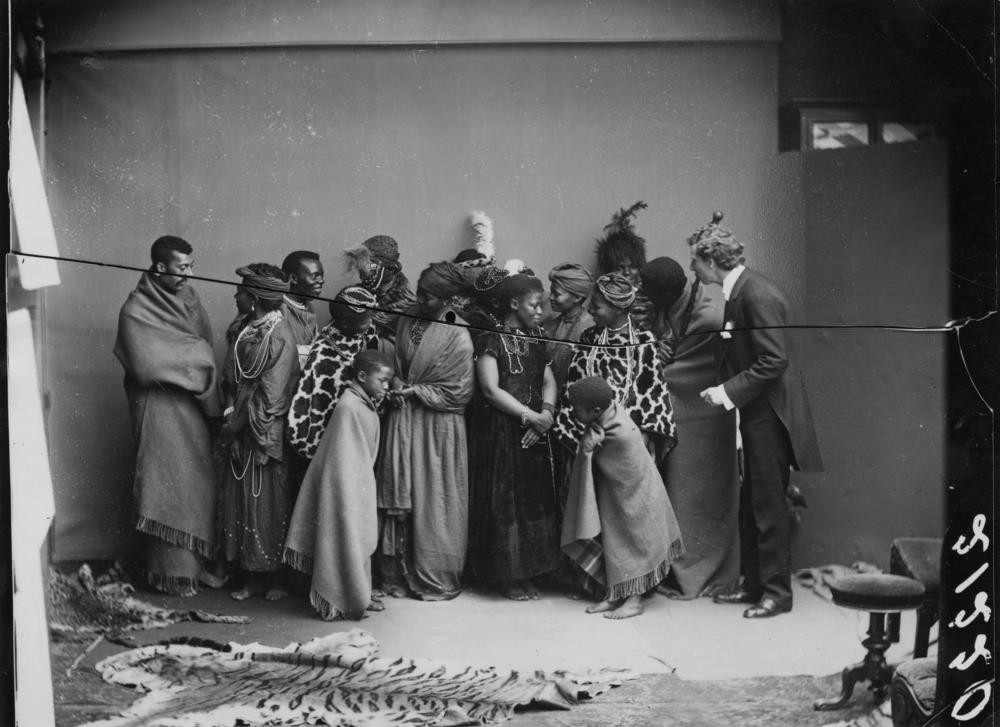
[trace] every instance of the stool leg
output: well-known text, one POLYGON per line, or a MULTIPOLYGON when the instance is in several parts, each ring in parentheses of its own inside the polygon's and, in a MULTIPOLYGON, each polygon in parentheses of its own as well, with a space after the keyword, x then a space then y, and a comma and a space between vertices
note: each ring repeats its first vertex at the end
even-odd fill
POLYGON ((867 652, 862 663, 845 669, 842 674, 842 690, 839 697, 830 699, 822 699, 814 701, 814 709, 821 711, 841 709, 849 703, 854 687, 858 681, 869 681, 878 701, 883 699, 892 677, 892 670, 886 662, 884 655, 890 644, 886 637, 885 624, 885 614, 880 612, 871 612, 870 617, 868 636, 862 643, 867 652))
POLYGON ((864 679, 866 664, 863 662, 850 667, 845 668, 842 673, 842 688, 841 693, 838 697, 834 698, 819 699, 814 701, 814 710, 821 711, 828 711, 840 709, 846 706, 849 702, 853 693, 854 686, 860 681, 864 679))

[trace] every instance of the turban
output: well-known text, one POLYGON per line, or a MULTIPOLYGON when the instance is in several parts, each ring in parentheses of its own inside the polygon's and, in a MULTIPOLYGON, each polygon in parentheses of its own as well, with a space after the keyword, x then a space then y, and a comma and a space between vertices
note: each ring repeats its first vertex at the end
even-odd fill
POLYGON ((681 265, 675 260, 669 257, 658 257, 642 266, 639 274, 644 294, 659 308, 670 308, 682 294, 687 283, 687 277, 681 265))
POLYGON ((494 263, 494 258, 485 254, 481 251, 474 248, 467 248, 459 252, 453 262, 461 267, 472 268, 479 268, 494 263))
POLYGON ((585 298, 589 297, 594 284, 593 276, 584 266, 574 263, 561 263, 551 270, 548 277, 551 283, 558 285, 570 294, 585 298))
POLYGON ((461 268, 450 262, 440 262, 432 264, 421 273, 418 284, 420 288, 437 297, 445 299, 464 293, 470 286, 461 268))
POLYGON ((611 403, 614 397, 612 388, 603 378, 596 376, 582 378, 568 387, 567 395, 571 404, 579 406, 586 410, 590 410, 594 408, 606 409, 611 403))
POLYGON ((344 288, 337 295, 334 300, 338 303, 342 304, 350 310, 356 313, 363 313, 373 308, 377 302, 376 296, 366 288, 359 286, 353 285, 344 288))
POLYGON ((624 310, 630 309, 634 302, 636 294, 634 286, 625 276, 617 273, 611 273, 600 276, 596 281, 596 287, 602 296, 614 307, 624 310))
POLYGON ((281 300, 284 294, 289 291, 289 282, 277 276, 266 275, 255 273, 248 265, 236 269, 236 274, 242 277, 243 283, 257 299, 270 301, 281 300))

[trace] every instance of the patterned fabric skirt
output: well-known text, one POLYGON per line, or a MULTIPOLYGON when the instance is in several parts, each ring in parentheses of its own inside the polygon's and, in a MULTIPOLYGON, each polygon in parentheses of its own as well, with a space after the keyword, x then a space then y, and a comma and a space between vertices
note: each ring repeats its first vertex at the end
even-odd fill
POLYGON ((244 454, 238 458, 246 467, 231 463, 223 492, 222 533, 225 560, 238 563, 242 570, 257 572, 268 572, 282 569, 282 554, 294 500, 285 464, 272 458, 262 467, 250 460, 247 464, 248 448, 244 448, 244 454))
POLYGON ((547 437, 528 450, 521 447, 522 429, 518 420, 490 409, 467 418, 469 429, 470 500, 469 515, 469 549, 466 572, 470 581, 482 584, 498 584, 554 572, 560 561, 559 509, 554 478, 552 451, 547 437))

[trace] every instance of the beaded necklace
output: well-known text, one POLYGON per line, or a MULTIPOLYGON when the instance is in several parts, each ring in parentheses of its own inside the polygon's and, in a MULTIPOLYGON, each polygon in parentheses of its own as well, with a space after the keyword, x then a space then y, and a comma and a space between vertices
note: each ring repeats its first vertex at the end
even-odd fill
POLYGON ((508 366, 511 374, 519 374, 524 372, 524 368, 522 357, 528 354, 530 343, 518 329, 512 329, 506 328, 512 333, 500 333, 501 342, 508 359, 508 366))
MULTIPOLYGON (((624 406, 633 385, 633 350, 635 346, 634 331, 631 316, 629 316, 626 323, 619 327, 614 329, 607 327, 603 328, 596 342, 601 346, 607 346, 609 342, 609 332, 616 333, 628 328, 628 345, 625 349, 626 367, 626 376, 623 382, 620 394, 617 398, 620 405, 624 406)), ((586 376, 603 376, 599 371, 597 360, 598 351, 606 349, 595 346, 588 351, 586 362, 586 376)))
POLYGON ((268 343, 276 325, 284 318, 278 309, 269 312, 258 320, 249 322, 240 332, 234 344, 233 356, 235 381, 239 383, 246 379, 253 379, 259 376, 267 363, 268 343), (248 367, 244 367, 240 359, 239 350, 240 343, 251 336, 260 333, 261 340, 252 361, 248 367))

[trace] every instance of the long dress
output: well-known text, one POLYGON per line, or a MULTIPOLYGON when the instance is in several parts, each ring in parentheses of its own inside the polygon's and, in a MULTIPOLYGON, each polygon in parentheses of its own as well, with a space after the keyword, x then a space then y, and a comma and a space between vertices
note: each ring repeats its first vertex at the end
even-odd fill
POLYGON ((222 528, 226 560, 238 563, 243 570, 257 572, 277 571, 281 566, 285 537, 294 497, 293 487, 288 475, 285 446, 285 419, 299 371, 296 344, 292 332, 279 311, 274 311, 258 321, 248 323, 227 352, 225 373, 227 390, 232 392, 233 418, 248 417, 248 426, 237 437, 231 451, 223 494, 222 528), (269 456, 264 466, 256 464, 254 455, 259 452, 269 456))
MULTIPOLYGON (((498 411, 478 392, 470 409, 469 457, 470 461, 470 525, 469 574, 474 581, 484 584, 501 584, 553 572, 560 562, 559 519, 549 434, 527 450, 520 446, 524 431, 519 419, 498 411)), ((499 376, 499 386, 528 408, 541 412, 543 380, 547 359, 544 341, 505 329, 481 334, 475 341, 475 356, 490 355, 496 359, 499 376)))
MULTIPOLYGON (((465 408, 472 396, 474 381, 471 338, 464 327, 424 321, 413 317, 401 317, 397 326, 395 369, 404 387, 413 387, 415 393, 402 408, 390 408, 385 421, 377 474, 381 529, 380 573, 383 587, 406 586, 416 597, 438 600, 452 598, 460 593, 467 543, 468 521, 468 474, 465 408)), ((453 312, 445 309, 440 318, 450 317, 453 312)))
POLYGON ((375 404, 356 382, 350 381, 334 410, 328 427, 305 475, 290 523, 284 554, 284 561, 298 570, 311 575, 310 602, 324 619, 331 620, 339 616, 357 620, 362 618, 371 598, 371 558, 376 549, 378 537, 374 467, 380 439, 380 423, 375 404))
POLYGON ((661 478, 643 443, 640 432, 629 416, 613 403, 585 432, 575 459, 561 542, 564 551, 581 573, 583 586, 598 599, 614 601, 645 593, 658 585, 668 572, 671 564, 683 551, 680 530, 661 478))
MULTIPOLYGON (((567 390, 576 381, 589 376, 599 376, 605 379, 613 391, 616 400, 632 418, 642 432, 651 436, 663 451, 668 451, 677 440, 668 385, 657 358, 658 346, 653 332, 636 330, 630 321, 621 331, 611 331, 595 326, 584 331, 579 341, 584 344, 602 344, 607 347, 578 347, 574 353, 567 373, 566 386, 567 390)), ((562 445, 571 453, 575 452, 584 428, 573 416, 566 389, 564 389, 553 428, 562 445)))
POLYGON ((125 388, 137 450, 133 490, 137 515, 136 529, 145 535, 146 574, 151 585, 167 592, 187 592, 196 587, 200 565, 198 556, 212 557, 215 546, 215 487, 210 437, 206 418, 220 415, 210 320, 193 288, 185 285, 176 295, 163 288, 146 272, 121 309, 114 353, 125 369, 125 388))
POLYGON ((717 384, 715 352, 720 340, 716 331, 722 330, 724 302, 720 290, 698 285, 693 301, 691 285, 669 311, 658 310, 653 329, 660 340, 676 339, 674 358, 665 370, 670 389, 678 435, 677 446, 660 462, 661 472, 683 533, 686 553, 673 563, 668 583, 676 595, 685 598, 713 595, 731 588, 739 579, 739 537, 738 528, 739 494, 735 413, 707 404, 698 393, 717 384), (682 332, 687 318, 686 332, 682 332))

